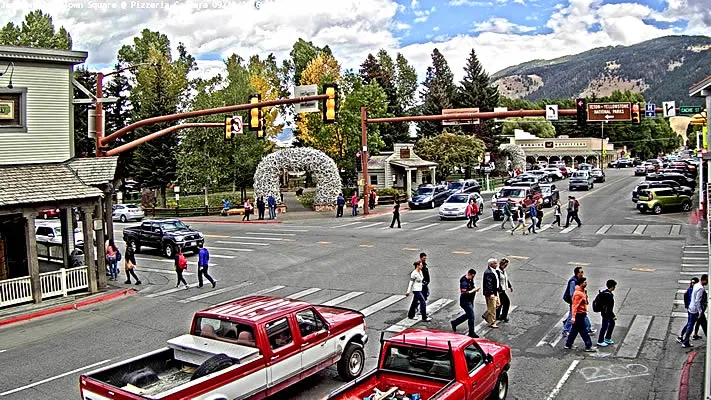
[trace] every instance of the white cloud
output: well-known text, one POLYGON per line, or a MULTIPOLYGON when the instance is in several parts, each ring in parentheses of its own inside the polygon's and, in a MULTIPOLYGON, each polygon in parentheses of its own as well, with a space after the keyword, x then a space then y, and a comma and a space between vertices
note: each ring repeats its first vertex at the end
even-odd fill
POLYGON ((438 26, 436 26, 431 29, 436 32, 440 30, 440 27, 438 26))
POLYGON ((508 33, 523 33, 535 31, 535 27, 519 25, 511 22, 504 18, 494 17, 486 21, 480 23, 476 23, 475 22, 473 32, 485 32, 508 33))
POLYGON ((461 6, 482 7, 489 7, 494 5, 495 4, 491 1, 469 0, 450 0, 448 4, 448 5, 453 6, 461 6))
POLYGON ((414 10, 415 9, 419 8, 419 1, 417 0, 411 0, 410 8, 414 10))
POLYGON ((429 9, 423 10, 415 10, 414 13, 416 17, 413 21, 415 23, 421 23, 426 22, 430 15, 436 11, 436 7, 434 6, 429 9))

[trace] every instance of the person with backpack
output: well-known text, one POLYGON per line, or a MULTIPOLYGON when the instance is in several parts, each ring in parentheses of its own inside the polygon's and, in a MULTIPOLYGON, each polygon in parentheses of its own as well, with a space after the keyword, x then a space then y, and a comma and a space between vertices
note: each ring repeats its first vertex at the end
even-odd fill
POLYGON ((554 213, 555 221, 550 225, 552 226, 557 224, 558 228, 561 228, 561 204, 559 199, 556 199, 555 203, 554 204, 554 213))
POLYGON ((584 352, 594 352, 597 350, 592 347, 592 342, 586 326, 587 316, 587 309, 588 301, 586 291, 587 283, 585 277, 579 277, 575 283, 575 291, 572 298, 571 307, 571 328, 564 347, 566 349, 572 349, 572 344, 579 333, 584 342, 585 346, 584 352))
POLYGON ((127 280, 123 283, 127 284, 131 284, 131 275, 135 280, 135 285, 141 285, 141 281, 136 274, 135 271, 136 266, 135 251, 132 246, 126 246, 125 257, 125 269, 127 280))
POLYGON ((198 286, 200 289, 203 285, 203 276, 211 282, 213 289, 216 285, 216 281, 208 274, 209 258, 209 253, 202 242, 198 242, 198 249, 199 247, 198 256, 198 286))
POLYGON ((474 316, 474 300, 476 293, 481 289, 475 287, 474 280, 477 272, 473 269, 469 269, 467 273, 460 278, 460 289, 459 306, 463 309, 464 313, 450 322, 453 331, 456 332, 458 326, 465 321, 467 321, 468 327, 468 336, 475 338, 480 337, 475 333, 474 316))
POLYGON ((614 297, 613 293, 616 288, 617 282, 611 279, 606 281, 606 289, 598 293, 593 302, 593 311, 601 314, 602 321, 599 332, 597 344, 598 347, 605 347, 614 344, 614 342, 611 338, 615 325, 616 316, 614 312, 614 297))
POLYGON ((187 259, 183 253, 181 247, 177 246, 176 250, 175 263, 175 268, 177 276, 177 281, 176 288, 178 288, 182 282, 184 284, 185 290, 190 289, 187 283, 183 277, 183 272, 187 269, 188 265, 187 259))
MULTIPOLYGON (((571 328, 572 308, 572 299, 575 292, 576 281, 584 276, 584 272, 582 266, 576 266, 574 269, 574 274, 568 281, 563 297, 564 301, 569 304, 570 310, 569 314, 565 322, 562 334, 565 336, 569 334, 571 328)), ((585 322, 588 334, 596 332, 591 328, 590 320, 586 317, 585 322)))
POLYGON ((515 226, 515 219, 512 218, 512 203, 511 199, 508 199, 504 205, 503 210, 504 221, 502 222, 501 227, 502 229, 506 229, 505 226, 506 222, 510 222, 512 230, 515 226))
POLYGON ((581 227, 582 224, 579 218, 578 214, 580 205, 577 199, 573 196, 568 196, 567 212, 567 216, 565 228, 568 228, 570 225, 570 221, 573 220, 578 224, 578 227, 581 227))

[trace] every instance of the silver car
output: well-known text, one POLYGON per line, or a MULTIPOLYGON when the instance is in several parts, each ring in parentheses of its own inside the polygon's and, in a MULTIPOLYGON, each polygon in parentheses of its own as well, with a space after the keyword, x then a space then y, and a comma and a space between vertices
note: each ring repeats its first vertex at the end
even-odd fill
POLYGON ((441 220, 449 219, 466 218, 466 208, 470 200, 473 199, 478 206, 480 216, 483 212, 484 204, 483 198, 477 193, 460 193, 449 196, 447 199, 439 208, 439 215, 441 220))
POLYGON ((126 222, 130 220, 134 220, 141 221, 144 217, 144 213, 142 209, 138 206, 134 204, 115 204, 113 208, 112 219, 115 221, 126 222))

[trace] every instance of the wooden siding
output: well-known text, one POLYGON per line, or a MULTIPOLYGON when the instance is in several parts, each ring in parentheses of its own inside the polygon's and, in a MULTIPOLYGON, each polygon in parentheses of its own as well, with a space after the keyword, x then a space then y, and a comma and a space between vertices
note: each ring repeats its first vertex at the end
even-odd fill
MULTIPOLYGON (((13 133, 0 131, 0 165, 36 163, 64 162, 73 156, 73 143, 71 97, 71 67, 47 64, 34 64, 16 63, 12 80, 15 88, 27 88, 25 122, 26 132, 13 133)), ((6 87, 9 74, 0 78, 0 88, 6 87)))

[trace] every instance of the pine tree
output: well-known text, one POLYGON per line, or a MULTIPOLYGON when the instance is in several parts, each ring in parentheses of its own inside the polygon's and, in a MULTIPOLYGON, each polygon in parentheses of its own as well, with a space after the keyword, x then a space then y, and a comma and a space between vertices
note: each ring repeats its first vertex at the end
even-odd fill
MULTIPOLYGON (((442 110, 453 108, 454 103, 456 96, 456 87, 453 80, 453 75, 444 56, 435 48, 432 54, 432 66, 428 67, 425 80, 423 84, 424 88, 420 94, 422 104, 420 108, 423 115, 434 115, 441 114, 442 110)), ((430 137, 438 135, 442 133, 443 129, 441 122, 437 121, 424 121, 418 123, 420 136, 425 137, 430 137)))
POLYGON ((484 70, 476 55, 475 50, 472 49, 469 56, 465 68, 464 66, 465 75, 457 90, 457 95, 456 104, 458 108, 472 108, 477 107, 483 112, 492 111, 497 105, 499 98, 498 89, 490 83, 490 77, 484 70))

